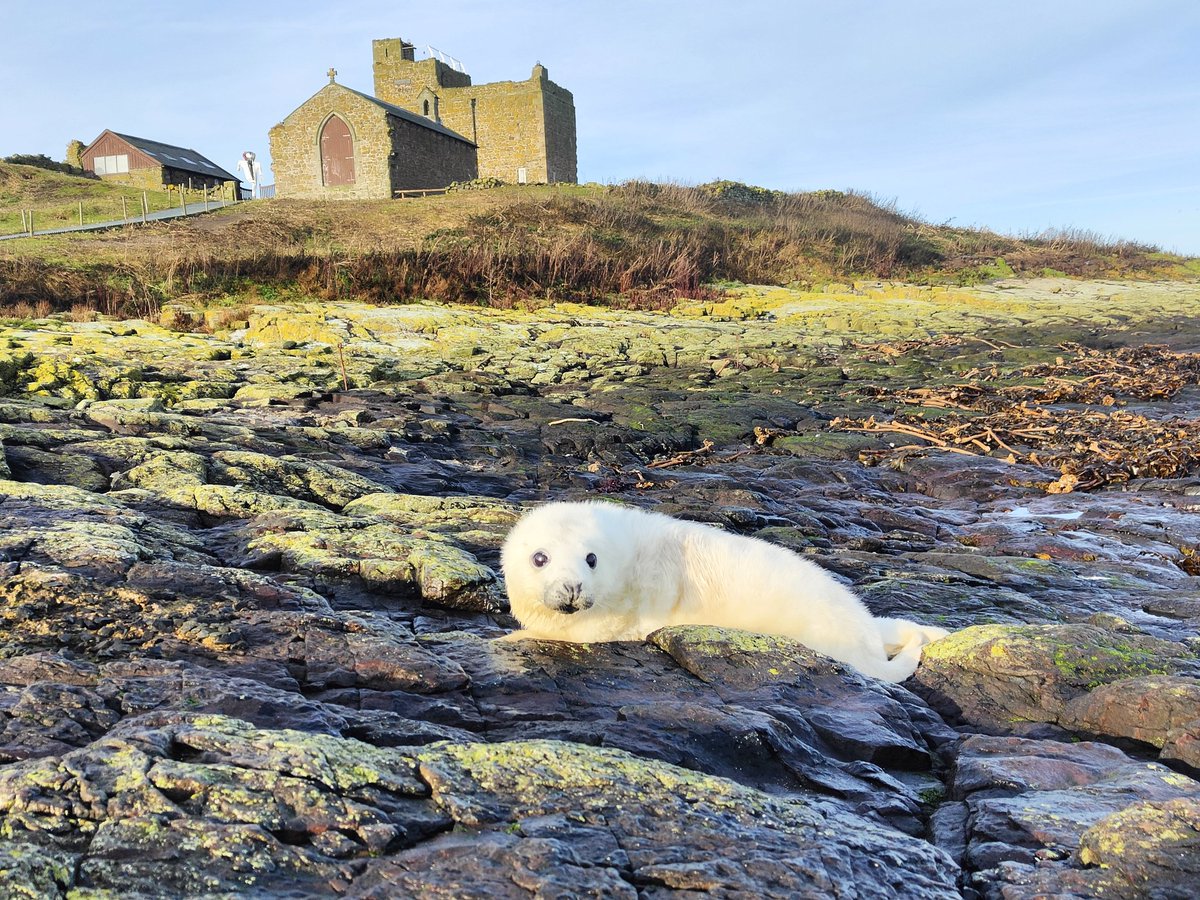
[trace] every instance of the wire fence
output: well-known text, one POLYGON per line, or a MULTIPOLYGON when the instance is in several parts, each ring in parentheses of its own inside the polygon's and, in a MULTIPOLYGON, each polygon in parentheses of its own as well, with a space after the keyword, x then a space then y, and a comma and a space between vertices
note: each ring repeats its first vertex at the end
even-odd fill
POLYGON ((77 201, 73 206, 44 207, 37 209, 19 209, 10 222, 0 218, 0 231, 19 224, 19 231, 0 234, 0 240, 77 231, 98 230, 201 213, 242 201, 240 189, 231 182, 221 186, 209 188, 189 188, 184 185, 165 185, 162 191, 143 190, 140 195, 123 194, 117 197, 100 200, 77 201))

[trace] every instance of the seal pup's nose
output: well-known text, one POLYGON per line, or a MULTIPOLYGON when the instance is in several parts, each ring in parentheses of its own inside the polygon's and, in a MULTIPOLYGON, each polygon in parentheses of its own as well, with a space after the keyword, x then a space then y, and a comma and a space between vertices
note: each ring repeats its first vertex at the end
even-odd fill
POLYGON ((581 603, 582 584, 577 582, 572 584, 564 584, 560 590, 558 608, 560 612, 570 615, 590 605, 581 603))

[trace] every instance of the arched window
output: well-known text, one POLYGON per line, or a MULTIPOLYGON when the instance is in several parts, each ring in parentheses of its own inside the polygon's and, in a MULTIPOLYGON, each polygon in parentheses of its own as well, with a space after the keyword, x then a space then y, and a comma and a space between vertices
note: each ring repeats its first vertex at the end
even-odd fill
POLYGON ((327 186, 354 184, 355 180, 355 167, 353 141, 348 125, 338 115, 333 115, 325 122, 320 135, 320 146, 323 182, 327 186))
POLYGON ((419 102, 418 107, 421 111, 422 115, 435 121, 439 121, 438 95, 426 86, 420 93, 417 98, 419 102))

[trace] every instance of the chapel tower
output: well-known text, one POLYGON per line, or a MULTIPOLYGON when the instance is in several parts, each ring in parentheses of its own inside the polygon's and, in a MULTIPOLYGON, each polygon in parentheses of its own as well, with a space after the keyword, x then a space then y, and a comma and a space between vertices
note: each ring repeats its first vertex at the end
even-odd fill
POLYGON ((418 60, 414 45, 400 38, 373 40, 374 92, 378 99, 423 116, 473 141, 478 147, 478 173, 481 178, 494 177, 509 183, 577 182, 576 119, 572 93, 549 80, 548 70, 538 63, 527 80, 473 85, 470 77, 457 62, 431 54, 418 60))

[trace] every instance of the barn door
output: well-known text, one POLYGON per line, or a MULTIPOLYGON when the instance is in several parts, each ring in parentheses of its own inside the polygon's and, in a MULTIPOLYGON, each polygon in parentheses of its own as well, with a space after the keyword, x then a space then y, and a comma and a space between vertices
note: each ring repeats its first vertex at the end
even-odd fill
POLYGON ((320 145, 323 181, 326 186, 353 184, 355 181, 355 169, 353 143, 348 126, 339 116, 333 115, 325 123, 320 134, 320 145))

